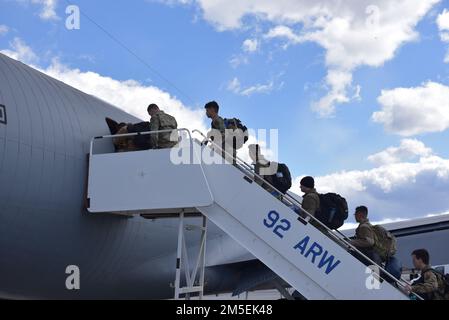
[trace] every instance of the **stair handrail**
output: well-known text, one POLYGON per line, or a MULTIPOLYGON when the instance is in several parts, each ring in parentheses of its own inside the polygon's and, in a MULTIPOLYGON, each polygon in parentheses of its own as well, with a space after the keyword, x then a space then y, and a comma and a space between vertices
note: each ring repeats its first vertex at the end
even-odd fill
MULTIPOLYGON (((399 289, 403 294, 408 284, 403 280, 395 277, 371 259, 364 254, 349 242, 345 238, 348 238, 340 232, 336 230, 340 235, 345 236, 343 238, 339 238, 334 231, 330 229, 324 224, 308 212, 302 208, 302 203, 287 193, 284 194, 263 178, 263 177, 256 173, 252 166, 236 155, 234 159, 239 161, 247 168, 239 168, 247 172, 243 172, 247 177, 254 181, 253 177, 257 177, 282 196, 282 200, 278 200, 286 204, 282 201, 285 198, 293 204, 298 206, 302 212, 303 212, 307 215, 309 219, 303 219, 300 215, 298 219, 304 223, 306 223, 312 219, 327 230, 327 235, 348 252, 352 250, 353 251, 371 263, 379 268, 379 278, 385 280, 380 274, 383 273, 396 280, 396 284, 404 290, 399 289)), ((221 148, 221 147, 199 130, 195 129, 192 134, 196 132, 200 134, 204 138, 203 143, 206 141, 211 143, 215 147, 224 154, 233 158, 234 156, 221 148)), ((423 299, 419 295, 415 294, 419 299, 423 299)))

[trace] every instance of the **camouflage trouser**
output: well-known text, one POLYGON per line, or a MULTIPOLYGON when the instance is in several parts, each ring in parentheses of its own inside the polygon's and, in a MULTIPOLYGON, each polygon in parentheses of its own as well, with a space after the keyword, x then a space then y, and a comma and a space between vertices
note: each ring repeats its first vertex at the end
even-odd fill
MULTIPOLYGON (((157 148, 158 149, 172 148, 176 146, 178 144, 178 140, 177 137, 179 138, 176 131, 172 130, 174 131, 170 132, 161 133, 158 135, 157 148), (176 132, 176 136, 171 136, 176 132)), ((173 128, 161 128, 161 130, 168 130, 173 128)))

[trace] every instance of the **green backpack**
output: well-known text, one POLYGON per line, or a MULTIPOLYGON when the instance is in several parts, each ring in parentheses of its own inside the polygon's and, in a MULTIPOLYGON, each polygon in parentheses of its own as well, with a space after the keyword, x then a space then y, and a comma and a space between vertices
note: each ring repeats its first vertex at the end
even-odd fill
POLYGON ((395 256, 397 249, 397 245, 396 238, 390 232, 380 225, 374 225, 373 229, 375 236, 375 243, 374 248, 383 260, 386 261, 390 257, 395 256))

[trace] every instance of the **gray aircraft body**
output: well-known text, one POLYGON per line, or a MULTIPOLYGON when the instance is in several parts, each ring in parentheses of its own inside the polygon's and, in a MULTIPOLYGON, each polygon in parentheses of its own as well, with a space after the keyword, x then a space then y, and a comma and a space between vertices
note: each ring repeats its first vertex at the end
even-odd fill
MULTIPOLYGON (((139 122, 140 120, 95 97, 88 95, 19 62, 0 54, 0 103, 1 107, 0 140, 0 297, 5 298, 164 298, 173 297, 172 283, 174 282, 178 228, 178 219, 147 220, 138 216, 132 218, 106 214, 93 215, 87 212, 84 205, 87 174, 87 157, 91 137, 110 134, 104 117, 126 122, 139 122), (80 268, 80 290, 67 290, 66 285, 66 268, 72 264, 80 268)), ((208 264, 219 264, 245 259, 248 254, 242 248, 216 228, 210 227, 208 241, 208 264)), ((198 242, 193 234, 189 245, 194 249, 198 242)))
MULTIPOLYGON (((163 299, 173 298, 178 228, 178 219, 147 220, 139 216, 131 217, 108 214, 91 214, 85 210, 87 170, 87 155, 92 137, 110 134, 104 117, 124 122, 137 122, 142 121, 93 96, 86 94, 0 53, 0 299, 163 299), (80 269, 80 290, 68 290, 66 267, 75 265, 80 269)), ((267 272, 255 258, 218 228, 209 224, 206 255, 206 292, 211 293, 236 290, 250 280, 262 284, 267 272)), ((441 246, 440 241, 449 239, 448 218, 438 230, 428 229, 420 233, 405 233, 404 237, 425 243, 435 249, 434 263, 444 264, 449 262, 448 252, 441 246), (437 239, 432 245, 430 239, 437 239)), ((190 252, 196 252, 199 239, 193 233, 186 242, 190 252)), ((399 239, 409 249, 416 243, 399 239)), ((112 153, 112 144, 108 147, 112 153)))

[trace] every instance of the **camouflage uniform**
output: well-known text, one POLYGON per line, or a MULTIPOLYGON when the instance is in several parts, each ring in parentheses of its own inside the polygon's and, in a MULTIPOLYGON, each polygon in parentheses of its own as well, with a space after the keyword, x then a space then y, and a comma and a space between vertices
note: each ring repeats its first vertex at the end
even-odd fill
POLYGON ((224 121, 224 119, 219 116, 217 116, 211 123, 211 125, 212 131, 208 133, 208 137, 213 139, 215 134, 215 138, 219 132, 221 136, 221 147, 219 143, 218 145, 223 149, 222 154, 223 158, 226 158, 226 160, 232 163, 235 163, 235 159, 236 155, 236 148, 233 146, 228 146, 228 148, 232 148, 232 152, 228 152, 233 155, 233 159, 230 158, 230 156, 226 156, 225 152, 226 150, 226 143, 225 139, 226 135, 226 129, 224 121))
POLYGON ((303 197, 302 206, 303 210, 309 213, 310 215, 315 216, 316 212, 319 210, 320 206, 320 201, 319 196, 316 190, 312 188, 312 191, 306 193, 303 197))
POLYGON ((211 126, 211 128, 216 130, 220 131, 220 132, 222 136, 222 142, 224 141, 225 133, 225 129, 224 119, 219 116, 218 116, 212 121, 211 126))
POLYGON ((442 277, 437 276, 433 270, 428 266, 421 271, 421 278, 417 281, 411 286, 412 292, 417 294, 427 300, 444 300, 444 294, 443 290, 444 286, 442 277))
MULTIPOLYGON (((161 110, 160 110, 151 117, 150 124, 150 131, 158 131, 172 129, 177 129, 177 123, 175 118, 161 110)), ((172 132, 163 132, 165 133, 152 134, 150 135, 152 144, 155 149, 169 148, 173 147, 178 143, 177 138, 178 136, 176 132, 176 141, 172 141, 170 138, 172 132)))
MULTIPOLYGON (((379 254, 375 249, 375 243, 376 239, 375 237, 375 233, 372 226, 367 218, 362 220, 356 230, 355 238, 349 242, 366 256, 376 263, 376 264, 381 265, 382 259, 379 254)), ((357 257, 366 265, 372 265, 372 263, 363 257, 357 257)))
POLYGON ((375 234, 373 230, 373 226, 370 224, 369 219, 366 219, 361 222, 356 230, 356 232, 355 239, 351 241, 351 244, 357 248, 374 248, 375 242, 375 234))
MULTIPOLYGON (((316 212, 320 210, 320 200, 319 195, 316 190, 316 189, 313 188, 308 192, 304 194, 302 202, 302 209, 307 212, 311 215, 315 217, 316 213, 316 212)), ((316 221, 311 219, 310 223, 319 230, 324 233, 327 231, 325 227, 320 224, 316 221)), ((304 219, 308 216, 304 211, 301 215, 304 219)))

